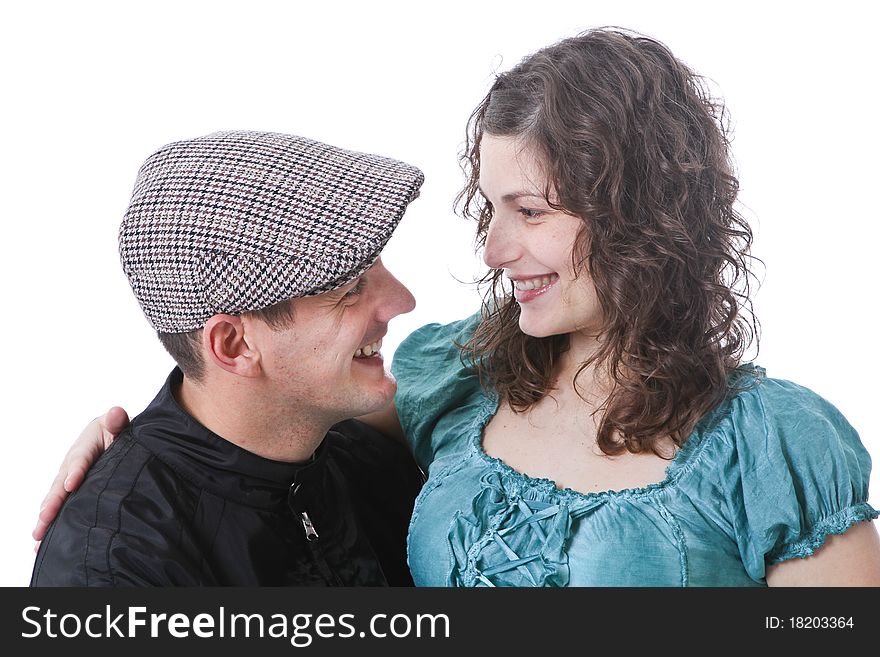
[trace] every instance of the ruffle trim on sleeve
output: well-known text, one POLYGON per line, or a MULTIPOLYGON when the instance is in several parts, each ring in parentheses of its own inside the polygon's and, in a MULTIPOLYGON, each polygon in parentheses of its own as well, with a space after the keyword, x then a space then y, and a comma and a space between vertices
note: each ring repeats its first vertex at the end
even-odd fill
POLYGON ((794 542, 784 546, 769 557, 766 562, 771 565, 795 558, 801 558, 810 556, 826 542, 828 535, 839 535, 846 531, 857 522, 876 519, 880 513, 866 502, 851 506, 825 518, 819 522, 806 534, 800 537, 794 542))

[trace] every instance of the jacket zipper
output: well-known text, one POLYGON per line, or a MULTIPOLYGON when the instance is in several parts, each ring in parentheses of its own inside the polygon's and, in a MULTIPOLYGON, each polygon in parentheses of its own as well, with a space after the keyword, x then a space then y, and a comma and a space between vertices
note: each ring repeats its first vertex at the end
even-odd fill
POLYGON ((288 501, 288 505, 291 510, 298 515, 303 527, 308 546, 308 551, 311 556, 313 561, 329 584, 339 586, 343 584, 339 577, 327 562, 323 555, 323 550, 319 541, 319 536, 311 519, 306 510, 298 510, 294 503, 294 499, 301 488, 301 483, 294 482, 290 487, 288 501))
POLYGON ((315 529, 313 524, 306 511, 303 511, 299 514, 305 531, 306 537, 308 541, 312 541, 319 538, 319 536, 315 529))

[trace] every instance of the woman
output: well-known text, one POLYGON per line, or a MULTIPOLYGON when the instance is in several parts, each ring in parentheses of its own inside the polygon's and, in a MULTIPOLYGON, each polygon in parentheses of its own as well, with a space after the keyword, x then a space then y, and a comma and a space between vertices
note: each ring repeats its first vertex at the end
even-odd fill
MULTIPOLYGON (((499 77, 471 118, 465 160, 468 182, 460 197, 464 212, 476 219, 490 287, 480 313, 447 326, 429 325, 415 332, 397 350, 392 368, 399 385, 395 402, 399 425, 429 478, 416 504, 409 535, 409 562, 416 585, 491 586, 633 586, 880 585, 880 542, 871 521, 879 515, 866 501, 871 460, 854 430, 828 402, 794 383, 767 378, 762 368, 740 362, 755 333, 748 311, 750 228, 734 209, 738 186, 730 162, 722 109, 709 96, 698 77, 656 41, 615 29, 598 29, 544 48, 499 77)), ((81 451, 98 453, 101 439, 93 430, 81 451)), ((61 503, 57 484, 41 522, 61 503)), ((389 432, 397 419, 369 418, 389 432)))

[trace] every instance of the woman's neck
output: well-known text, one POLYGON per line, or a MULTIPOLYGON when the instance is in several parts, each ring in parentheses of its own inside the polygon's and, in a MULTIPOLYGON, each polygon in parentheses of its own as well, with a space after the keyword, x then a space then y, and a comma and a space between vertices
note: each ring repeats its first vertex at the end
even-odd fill
POLYGON ((585 335, 574 331, 569 336, 569 348, 560 355, 560 359, 555 371, 556 385, 559 389, 573 388, 575 379, 577 375, 577 391, 582 396, 586 395, 603 399, 610 393, 610 377, 604 374, 604 369, 599 365, 592 363, 581 371, 582 366, 597 353, 601 347, 600 341, 593 335, 585 335))

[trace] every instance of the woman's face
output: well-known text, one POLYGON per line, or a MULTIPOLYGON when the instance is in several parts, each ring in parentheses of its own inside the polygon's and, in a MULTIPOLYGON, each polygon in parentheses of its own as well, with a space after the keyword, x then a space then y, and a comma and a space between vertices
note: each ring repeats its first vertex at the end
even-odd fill
MULTIPOLYGON (((579 218, 551 208, 544 196, 547 180, 542 163, 533 148, 514 137, 501 137, 484 134, 480 145, 480 187, 485 198, 493 205, 493 217, 488 229, 483 258, 488 267, 503 270, 514 286, 514 295, 521 308, 519 324, 522 331, 530 336, 541 337, 578 332, 597 335, 601 320, 601 313, 594 285, 585 269, 577 277, 572 267, 572 253, 576 238, 584 223, 579 218)), ((556 193, 551 188, 551 200, 556 193)))

